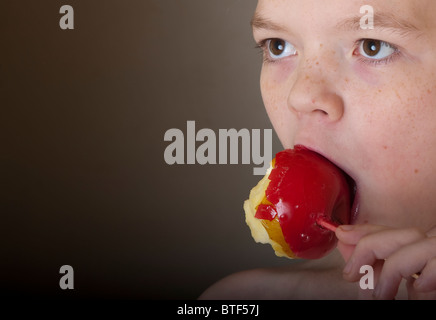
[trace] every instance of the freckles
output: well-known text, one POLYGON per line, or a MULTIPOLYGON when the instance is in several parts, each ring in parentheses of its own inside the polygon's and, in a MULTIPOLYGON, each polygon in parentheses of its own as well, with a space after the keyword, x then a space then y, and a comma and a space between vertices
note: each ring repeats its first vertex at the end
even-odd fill
POLYGON ((261 89, 264 105, 270 117, 275 114, 279 111, 279 107, 282 105, 284 100, 280 93, 279 88, 276 80, 263 80, 261 84, 261 89))
POLYGON ((376 74, 361 64, 353 64, 352 68, 355 74, 356 74, 363 80, 367 83, 376 86, 380 83, 378 79, 377 74, 376 74))
MULTIPOLYGON (((396 95, 396 96, 401 103, 403 103, 403 99, 402 98, 398 92, 398 91, 395 87, 394 91, 396 95)), ((403 86, 404 88, 404 85, 403 86)))
POLYGON ((261 81, 261 91, 265 106, 270 111, 279 111, 286 105, 288 98, 290 87, 290 78, 294 70, 295 63, 291 60, 287 60, 273 65, 264 65, 264 69, 262 70, 261 81))

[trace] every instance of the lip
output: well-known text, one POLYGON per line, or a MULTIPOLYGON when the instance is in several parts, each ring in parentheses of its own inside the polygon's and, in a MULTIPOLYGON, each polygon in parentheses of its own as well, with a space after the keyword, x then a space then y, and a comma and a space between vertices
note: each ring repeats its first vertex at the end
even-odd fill
POLYGON ((354 182, 354 189, 355 187, 354 193, 352 205, 351 209, 350 220, 350 224, 354 224, 355 220, 356 221, 359 214, 360 206, 360 195, 358 187, 356 182, 354 182))
POLYGON ((360 204, 360 200, 359 185, 357 180, 348 172, 336 161, 327 155, 322 152, 322 151, 315 147, 309 146, 302 144, 295 144, 294 147, 297 146, 307 149, 320 155, 325 158, 332 163, 342 171, 346 177, 350 187, 351 195, 351 204, 352 202, 350 213, 350 224, 353 224, 356 220, 359 214, 360 204))

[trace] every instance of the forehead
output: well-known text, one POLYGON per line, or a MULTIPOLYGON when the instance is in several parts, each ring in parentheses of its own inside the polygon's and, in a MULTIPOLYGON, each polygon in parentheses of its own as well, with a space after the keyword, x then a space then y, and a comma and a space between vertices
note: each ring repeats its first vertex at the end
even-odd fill
POLYGON ((345 19, 360 18, 366 13, 361 11, 362 7, 368 5, 372 6, 374 10, 375 20, 388 17, 394 23, 396 19, 404 24, 409 24, 415 26, 421 30, 432 29, 436 28, 436 0, 391 0, 387 1, 373 0, 267 0, 259 0, 255 16, 261 16, 268 20, 279 22, 285 25, 303 19, 307 24, 323 26, 332 25, 336 25, 341 21, 345 19))

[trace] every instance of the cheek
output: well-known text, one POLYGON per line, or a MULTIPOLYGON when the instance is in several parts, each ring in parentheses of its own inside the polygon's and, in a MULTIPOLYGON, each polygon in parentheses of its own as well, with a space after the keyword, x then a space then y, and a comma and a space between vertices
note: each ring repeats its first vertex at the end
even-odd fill
POLYGON ((352 65, 352 69, 354 73, 355 74, 362 80, 367 83, 373 85, 378 85, 379 79, 379 75, 375 72, 362 63, 356 63, 352 65))
MULTIPOLYGON (((379 126, 382 130, 383 122, 386 127, 384 131, 382 147, 385 149, 390 146, 400 154, 405 155, 428 148, 433 149, 436 141, 436 100, 435 91, 425 84, 419 85, 399 83, 395 88, 391 89, 390 97, 385 100, 386 106, 381 118, 379 126)), ((416 80, 415 84, 420 84, 416 80)))
POLYGON ((373 174, 367 177, 376 180, 380 188, 397 192, 402 192, 404 185, 412 185, 412 182, 419 184, 420 174, 424 172, 436 172, 436 92, 435 87, 420 79, 409 80, 408 82, 390 82, 389 86, 380 86, 377 90, 373 90, 374 95, 360 98, 367 103, 360 103, 365 111, 360 113, 361 132, 366 134, 359 139, 367 156, 361 165, 373 174))
POLYGON ((276 66, 270 67, 263 67, 262 69, 260 85, 261 85, 261 92, 264 104, 270 120, 282 144, 286 148, 291 148, 293 145, 296 125, 294 116, 287 105, 287 101, 289 93, 288 82, 290 71, 285 65, 282 69, 276 66))

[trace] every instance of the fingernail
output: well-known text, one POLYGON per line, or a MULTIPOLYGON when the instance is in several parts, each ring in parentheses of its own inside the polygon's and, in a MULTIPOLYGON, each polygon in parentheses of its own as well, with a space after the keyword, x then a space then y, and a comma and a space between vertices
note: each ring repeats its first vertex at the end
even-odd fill
POLYGON ((420 288, 423 284, 422 277, 420 276, 416 276, 418 277, 414 279, 417 279, 415 280, 413 285, 415 289, 420 289, 420 288))
POLYGON ((353 264, 353 261, 350 259, 345 266, 343 270, 343 274, 347 275, 351 272, 353 264))
POLYGON ((376 299, 379 299, 382 291, 381 286, 379 283, 375 288, 373 293, 373 297, 376 299))
POLYGON ((375 287, 373 294, 373 298, 379 300, 383 300, 387 299, 386 294, 387 294, 386 290, 387 288, 387 283, 384 281, 379 281, 375 287))
POLYGON ((352 225, 342 225, 337 228, 341 229, 343 231, 350 231, 354 229, 354 226, 352 225))

